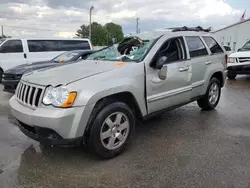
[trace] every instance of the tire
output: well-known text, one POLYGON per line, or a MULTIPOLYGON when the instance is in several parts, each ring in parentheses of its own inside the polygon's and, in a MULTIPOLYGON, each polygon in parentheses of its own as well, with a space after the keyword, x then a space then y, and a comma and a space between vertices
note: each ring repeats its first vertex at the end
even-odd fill
POLYGON ((206 94, 200 99, 197 102, 200 108, 202 108, 204 110, 213 110, 218 104, 220 99, 221 93, 221 86, 220 82, 217 78, 213 77, 210 81, 209 85, 208 86, 206 94), (217 89, 218 90, 213 89, 216 85, 217 89), (211 99, 211 94, 213 100, 208 100, 211 99))
POLYGON ((135 123, 135 117, 132 110, 129 106, 122 102, 116 102, 112 101, 112 102, 103 101, 94 108, 93 113, 94 111, 92 118, 91 116, 92 124, 90 120, 90 122, 88 134, 88 138, 86 142, 86 145, 90 152, 102 158, 108 159, 116 156, 123 152, 131 141, 131 138, 134 131, 135 123))
POLYGON ((0 67, 0 82, 1 84, 2 80, 3 71, 0 67))
POLYGON ((237 75, 235 74, 230 75, 226 76, 231 80, 235 79, 237 75))

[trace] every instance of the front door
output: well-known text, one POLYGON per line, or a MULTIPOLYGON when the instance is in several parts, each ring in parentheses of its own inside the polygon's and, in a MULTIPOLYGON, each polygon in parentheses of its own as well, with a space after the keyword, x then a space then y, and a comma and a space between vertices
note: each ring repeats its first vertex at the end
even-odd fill
POLYGON ((164 109, 190 101, 191 97, 191 92, 192 88, 190 84, 191 72, 191 66, 187 58, 183 37, 178 37, 176 38, 169 39, 163 42, 157 53, 157 58, 153 58, 152 63, 156 64, 155 60, 163 56, 167 58, 166 64, 164 65, 167 70, 166 73, 166 79, 159 78, 159 73, 161 70, 154 68, 156 65, 146 66, 146 84, 148 112, 148 114, 164 109))

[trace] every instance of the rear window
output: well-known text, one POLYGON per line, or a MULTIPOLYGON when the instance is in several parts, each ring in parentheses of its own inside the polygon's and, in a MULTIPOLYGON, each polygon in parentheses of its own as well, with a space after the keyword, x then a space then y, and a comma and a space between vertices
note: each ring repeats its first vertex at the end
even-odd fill
POLYGON ((207 55, 208 55, 208 53, 206 48, 204 44, 200 38, 201 37, 195 36, 189 36, 187 37, 186 38, 187 43, 189 50, 190 56, 191 58, 196 57, 207 55))
POLYGON ((4 43, 3 44, 0 49, 0 52, 3 53, 22 53, 23 51, 22 41, 20 40, 9 40, 4 43))
POLYGON ((91 49, 88 41, 80 40, 28 40, 28 45, 30 53, 31 52, 39 52, 58 51, 63 51, 80 50, 87 50, 91 49))
POLYGON ((212 54, 221 53, 223 53, 223 51, 219 44, 211 37, 207 36, 204 36, 203 38, 208 47, 209 47, 212 54))

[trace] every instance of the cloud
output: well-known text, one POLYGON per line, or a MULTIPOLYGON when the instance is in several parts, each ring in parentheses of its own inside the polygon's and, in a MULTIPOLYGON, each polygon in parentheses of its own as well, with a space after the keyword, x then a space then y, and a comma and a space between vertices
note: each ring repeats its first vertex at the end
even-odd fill
POLYGON ((1 0, 0 5, 0 20, 3 25, 15 26, 29 28, 38 28, 43 30, 36 30, 8 27, 4 27, 4 29, 9 35, 26 36, 34 35, 38 37, 72 37, 81 24, 89 24, 89 8, 93 5, 94 7, 92 20, 104 24, 111 21, 122 25, 125 33, 133 33, 135 30, 135 18, 140 17, 139 24, 141 31, 148 31, 170 27, 188 25, 195 26, 199 25, 207 27, 211 26, 214 28, 218 28, 236 21, 238 21, 242 13, 242 10, 235 9, 224 0, 143 0, 57 0, 1 0))

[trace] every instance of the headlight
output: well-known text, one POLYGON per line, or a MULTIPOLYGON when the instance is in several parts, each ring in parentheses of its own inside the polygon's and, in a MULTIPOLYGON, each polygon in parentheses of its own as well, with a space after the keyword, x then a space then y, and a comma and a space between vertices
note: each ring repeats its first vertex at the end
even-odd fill
POLYGON ((69 92, 67 88, 65 86, 61 86, 55 87, 50 86, 46 88, 43 99, 43 103, 46 105, 52 105, 58 107, 67 108, 72 106, 75 100, 77 93, 75 92, 69 92))
POLYGON ((228 63, 235 63, 235 58, 229 57, 228 59, 228 63))

